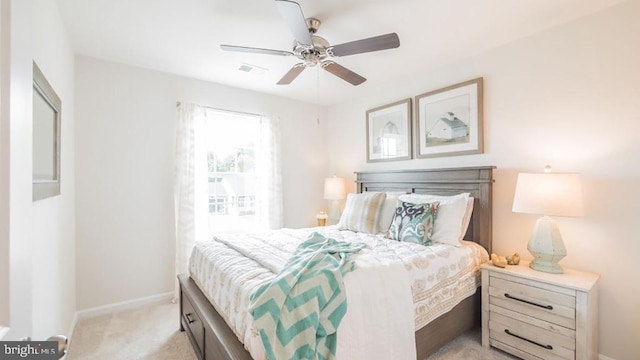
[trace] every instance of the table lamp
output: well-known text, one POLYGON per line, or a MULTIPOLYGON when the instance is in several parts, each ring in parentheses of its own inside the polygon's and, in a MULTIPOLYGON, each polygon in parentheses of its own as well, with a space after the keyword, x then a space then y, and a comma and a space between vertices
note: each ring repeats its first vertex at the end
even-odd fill
POLYGON ((532 232, 527 248, 535 258, 530 264, 531 269, 549 273, 563 273, 563 269, 558 263, 567 254, 558 225, 551 216, 582 216, 584 211, 580 174, 568 173, 550 173, 550 167, 545 167, 545 173, 522 173, 518 174, 517 182, 512 211, 516 212, 543 215, 537 221, 532 232))
POLYGON ((337 224, 339 221, 341 216, 339 206, 339 201, 345 198, 345 188, 344 179, 335 176, 325 179, 324 190, 324 199, 331 200, 331 205, 329 209, 329 219, 331 224, 337 224))

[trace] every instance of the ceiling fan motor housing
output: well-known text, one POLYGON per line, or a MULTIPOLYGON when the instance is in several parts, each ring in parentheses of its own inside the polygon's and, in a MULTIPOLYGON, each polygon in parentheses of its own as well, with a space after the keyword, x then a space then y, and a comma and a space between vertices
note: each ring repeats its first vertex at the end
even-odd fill
POLYGON ((305 65, 311 67, 316 65, 322 61, 328 56, 326 50, 329 46, 328 41, 320 36, 312 35, 313 47, 311 48, 307 46, 294 41, 294 45, 293 52, 295 56, 304 61, 305 65))

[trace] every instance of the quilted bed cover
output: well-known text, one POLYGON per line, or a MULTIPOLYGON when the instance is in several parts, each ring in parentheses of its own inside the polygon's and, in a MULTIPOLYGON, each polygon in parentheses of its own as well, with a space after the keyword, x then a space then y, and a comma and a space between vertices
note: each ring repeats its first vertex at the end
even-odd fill
POLYGON ((442 244, 427 246, 391 240, 382 236, 348 231, 340 231, 330 226, 304 229, 283 229, 259 233, 230 234, 216 237, 210 241, 197 243, 191 255, 190 264, 191 276, 255 360, 266 359, 263 345, 248 310, 251 294, 260 286, 272 280, 303 241, 314 231, 336 240, 366 244, 361 251, 351 256, 357 267, 344 278, 347 300, 347 311, 338 329, 337 359, 416 359, 414 332, 449 310, 467 297, 473 295, 480 284, 480 264, 489 260, 487 252, 480 245, 465 241, 461 247, 442 244))

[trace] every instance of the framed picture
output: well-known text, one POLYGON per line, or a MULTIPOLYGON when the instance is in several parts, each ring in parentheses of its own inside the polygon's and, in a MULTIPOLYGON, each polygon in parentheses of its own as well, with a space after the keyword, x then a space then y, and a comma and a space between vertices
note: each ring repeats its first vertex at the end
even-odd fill
POLYGON ((61 100, 58 96, 37 65, 33 61, 33 76, 32 135, 33 139, 32 144, 32 200, 35 201, 54 196, 60 195, 60 164, 61 100))
POLYGON ((417 158, 423 158, 483 153, 483 78, 478 78, 441 89, 425 93, 415 97, 416 108, 415 127, 415 149, 417 158))
POLYGON ((406 99, 366 111, 367 153, 367 162, 373 162, 411 159, 411 98, 406 99))

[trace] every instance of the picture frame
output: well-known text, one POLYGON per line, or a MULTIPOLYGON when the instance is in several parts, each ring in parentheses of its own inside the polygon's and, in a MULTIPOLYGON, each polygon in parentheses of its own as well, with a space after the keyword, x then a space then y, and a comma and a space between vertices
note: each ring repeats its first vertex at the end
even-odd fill
POLYGON ((477 78, 415 96, 416 115, 414 120, 415 138, 415 158, 425 158, 477 154, 483 152, 483 78, 477 78))
POLYGON ((61 118, 62 101, 34 61, 33 64, 33 113, 32 134, 33 138, 32 145, 33 149, 32 174, 32 200, 36 201, 55 196, 60 195, 60 178, 61 118))
POLYGON ((392 103, 374 108, 366 111, 366 132, 367 162, 377 162, 403 160, 407 160, 412 158, 412 126, 411 122, 412 106, 412 99, 409 98, 392 103))

